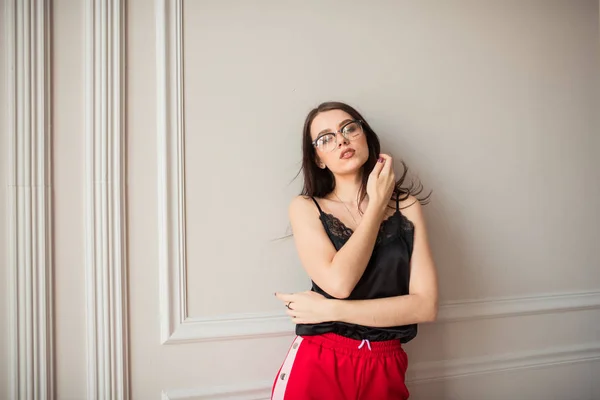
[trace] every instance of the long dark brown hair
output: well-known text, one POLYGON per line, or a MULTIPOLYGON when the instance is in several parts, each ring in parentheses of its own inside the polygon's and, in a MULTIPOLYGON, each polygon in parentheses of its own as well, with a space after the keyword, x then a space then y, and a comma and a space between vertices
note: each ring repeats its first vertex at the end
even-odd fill
MULTIPOLYGON (((333 110, 341 110, 347 113, 354 119, 361 120, 369 151, 369 156, 362 168, 362 181, 357 197, 357 204, 361 204, 367 194, 366 189, 368 178, 376 163, 380 153, 380 142, 377 135, 359 112, 349 105, 341 102, 324 102, 309 112, 304 123, 302 144, 303 152, 302 166, 299 173, 303 173, 304 183, 301 195, 323 198, 332 192, 335 188, 335 177, 329 169, 318 168, 316 151, 313 145, 310 130, 314 118, 320 113, 333 110)), ((403 167, 403 171, 399 179, 397 180, 393 198, 402 201, 412 195, 424 205, 429 203, 431 192, 423 198, 417 197, 423 190, 423 185, 414 177, 406 188, 405 183, 408 171, 408 167, 404 161, 399 160, 403 167)))

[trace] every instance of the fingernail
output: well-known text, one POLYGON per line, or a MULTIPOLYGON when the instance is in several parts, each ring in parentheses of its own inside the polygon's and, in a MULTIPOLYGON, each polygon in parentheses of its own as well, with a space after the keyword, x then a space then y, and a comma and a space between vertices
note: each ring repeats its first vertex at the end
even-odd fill
POLYGON ((378 160, 378 162, 382 163, 383 161, 384 163, 384 158, 380 157, 378 160))

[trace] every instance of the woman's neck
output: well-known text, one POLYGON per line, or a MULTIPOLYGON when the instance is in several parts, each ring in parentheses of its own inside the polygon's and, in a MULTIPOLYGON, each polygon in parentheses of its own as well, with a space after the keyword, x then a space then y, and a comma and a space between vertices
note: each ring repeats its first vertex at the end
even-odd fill
POLYGON ((358 200, 358 193, 362 184, 361 177, 358 175, 351 176, 336 176, 336 185, 334 191, 334 199, 342 201, 347 204, 351 204, 356 205, 358 200))

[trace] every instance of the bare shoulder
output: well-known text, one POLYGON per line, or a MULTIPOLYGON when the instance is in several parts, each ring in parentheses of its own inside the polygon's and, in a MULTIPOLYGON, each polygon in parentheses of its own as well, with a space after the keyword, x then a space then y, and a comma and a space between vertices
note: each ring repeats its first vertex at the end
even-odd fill
POLYGON ((297 241, 299 237, 308 238, 323 240, 321 234, 325 234, 322 225, 318 209, 313 201, 310 197, 300 195, 292 199, 289 205, 288 214, 290 223, 296 239, 297 241))
POLYGON ((416 197, 409 195, 406 199, 402 200, 399 205, 402 213, 412 222, 416 225, 420 225, 423 221, 423 216, 422 205, 416 197))
POLYGON ((318 211, 312 199, 308 196, 299 195, 293 198, 290 203, 288 209, 290 218, 294 219, 300 217, 300 218, 309 216, 314 214, 318 215, 318 211))

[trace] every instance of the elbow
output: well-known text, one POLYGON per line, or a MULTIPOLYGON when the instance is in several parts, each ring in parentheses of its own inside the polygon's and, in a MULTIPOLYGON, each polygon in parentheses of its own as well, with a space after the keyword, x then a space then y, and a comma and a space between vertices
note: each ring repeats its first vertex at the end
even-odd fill
POLYGON ((331 296, 336 299, 340 299, 341 300, 346 299, 350 296, 351 292, 352 291, 345 288, 340 287, 338 288, 331 288, 327 293, 331 296))
POLYGON ((439 306, 437 300, 427 299, 424 303, 422 318, 423 323, 424 322, 435 322, 437 319, 439 306))
POLYGON ((328 288, 327 293, 331 296, 336 299, 341 299, 339 300, 347 299, 351 295, 353 288, 349 287, 346 285, 340 283, 336 285, 332 285, 328 288))
POLYGON ((353 288, 343 282, 337 277, 328 277, 328 279, 323 279, 317 280, 313 279, 313 282, 327 295, 332 298, 343 300, 348 298, 352 294, 353 288))
POLYGON ((438 312, 438 308, 436 304, 430 311, 427 322, 435 322, 437 319, 438 312))
POLYGON ((332 275, 328 277, 327 282, 324 282, 324 286, 319 286, 324 290, 332 297, 336 299, 342 300, 346 299, 351 296, 355 286, 355 282, 351 282, 346 279, 346 277, 337 275, 332 275))

